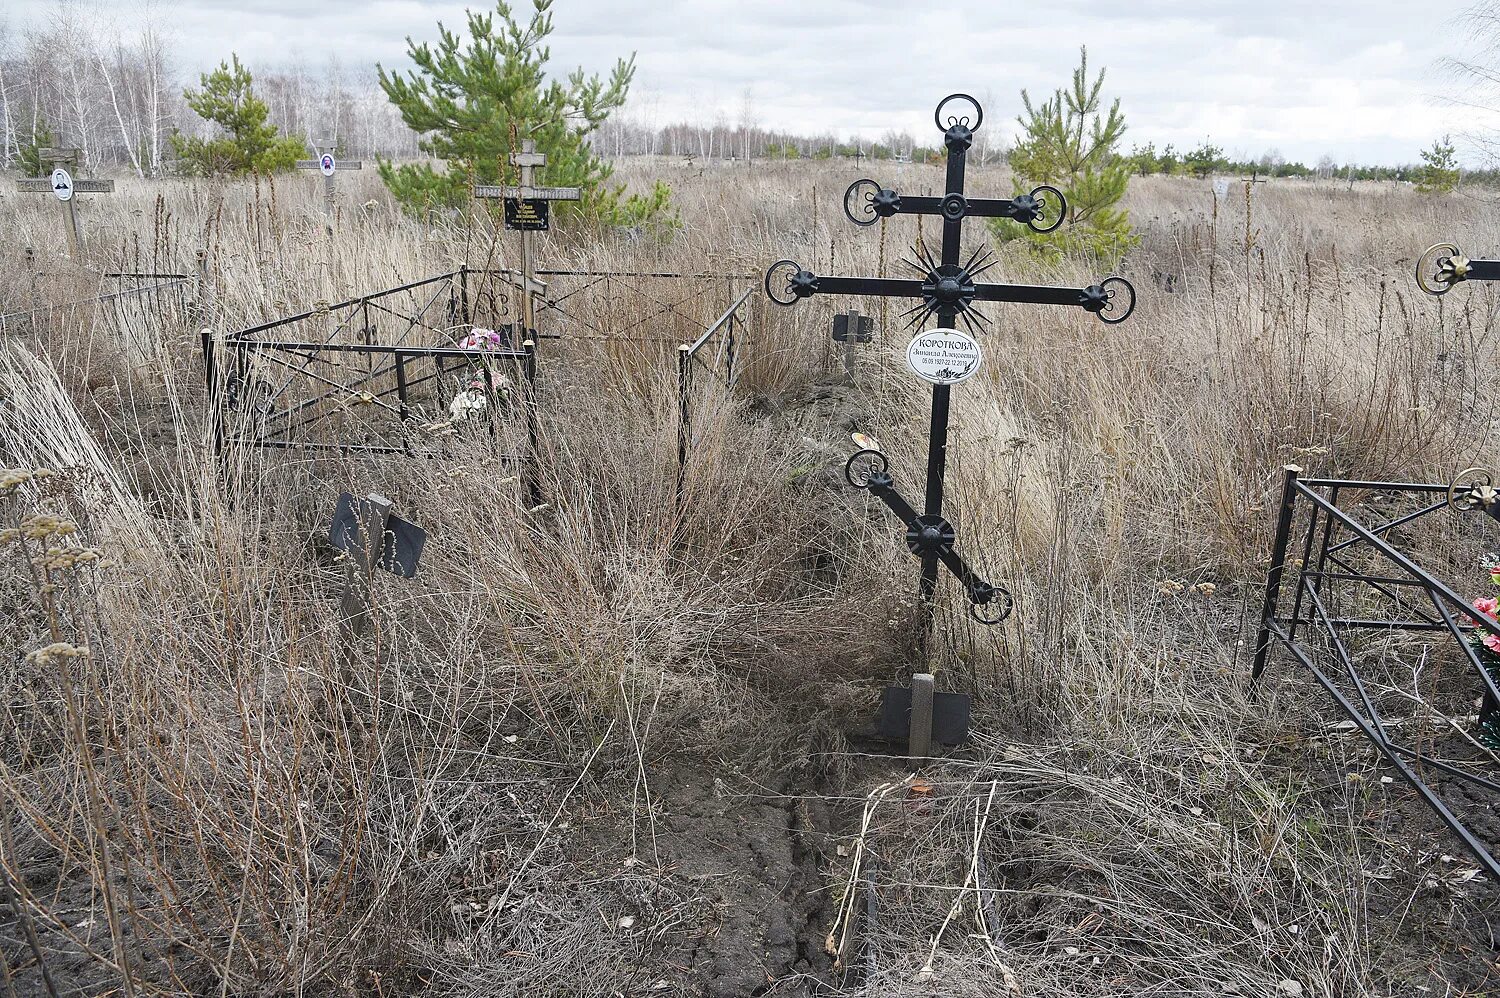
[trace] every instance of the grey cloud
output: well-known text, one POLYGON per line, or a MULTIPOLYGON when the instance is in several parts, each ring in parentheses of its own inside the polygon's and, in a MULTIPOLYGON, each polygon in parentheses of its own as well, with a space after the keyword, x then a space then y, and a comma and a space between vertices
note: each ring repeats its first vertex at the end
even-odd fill
MULTIPOLYGON (((1459 112, 1434 101, 1436 60, 1463 50, 1462 28, 1442 25, 1411 31, 1412 8, 1407 0, 1380 0, 1354 5, 1268 0, 1253 6, 1238 0, 1139 0, 1130 4, 1059 0, 1044 7, 940 0, 917 6, 901 0, 557 0, 552 48, 555 67, 606 72, 617 56, 638 52, 636 99, 629 114, 667 121, 737 116, 745 88, 750 88, 761 124, 803 131, 877 136, 890 127, 925 136, 935 99, 954 89, 992 95, 987 126, 1012 132, 1022 87, 1039 96, 1066 82, 1080 44, 1088 44, 1093 64, 1109 68, 1108 93, 1120 97, 1131 127, 1127 141, 1192 145, 1205 139, 1253 154, 1274 146, 1290 157, 1409 161, 1437 135, 1465 127, 1459 112)), ((437 21, 461 29, 465 4, 439 0, 177 0, 170 13, 183 69, 198 71, 236 51, 254 67, 298 58, 315 65, 334 54, 344 66, 405 66, 405 38, 434 39, 437 21)), ((48 16, 50 1, 4 0, 11 24, 48 16)))

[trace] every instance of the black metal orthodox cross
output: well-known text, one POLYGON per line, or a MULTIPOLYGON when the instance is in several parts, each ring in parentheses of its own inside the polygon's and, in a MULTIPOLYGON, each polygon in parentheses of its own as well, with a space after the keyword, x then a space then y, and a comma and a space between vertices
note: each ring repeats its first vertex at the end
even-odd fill
MULTIPOLYGON (((1055 188, 1044 186, 1011 199, 967 198, 964 189, 966 155, 984 115, 978 101, 966 94, 954 94, 941 100, 933 116, 947 150, 945 194, 941 197, 903 195, 868 179, 857 180, 845 193, 845 210, 850 220, 861 227, 898 214, 940 215, 944 221, 940 257, 935 259, 923 246, 913 247, 913 258, 902 261, 920 276, 906 279, 818 276, 790 260, 777 261, 767 272, 765 284, 769 298, 787 307, 817 294, 905 297, 918 301, 905 315, 914 327, 935 316, 941 329, 953 329, 959 318, 977 332, 990 323, 975 307, 979 302, 1012 302, 1080 307, 1108 323, 1122 322, 1134 309, 1135 291, 1128 281, 1115 276, 1085 288, 978 283, 975 279, 997 263, 984 245, 964 260, 961 245, 965 217, 1008 218, 1043 233, 1057 229, 1067 214, 1065 198, 1055 188)), ((966 590, 974 619, 993 624, 1007 617, 1014 603, 1009 592, 982 579, 955 551, 956 530, 943 514, 951 385, 933 383, 925 501, 921 515, 895 490, 885 455, 870 441, 847 462, 845 476, 852 486, 869 489, 905 524, 908 549, 922 561, 920 592, 926 604, 934 598, 939 564, 945 566, 966 590)))
POLYGON ((1440 243, 1429 247, 1419 257, 1416 267, 1416 279, 1420 288, 1429 295, 1438 296, 1445 294, 1457 284, 1466 281, 1500 281, 1500 260, 1470 260, 1453 243, 1440 243))

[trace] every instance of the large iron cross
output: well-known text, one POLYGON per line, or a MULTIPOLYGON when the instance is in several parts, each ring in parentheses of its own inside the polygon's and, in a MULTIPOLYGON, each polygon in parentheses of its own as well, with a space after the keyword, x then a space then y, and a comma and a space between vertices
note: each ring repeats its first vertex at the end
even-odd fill
MULTIPOLYGON (((966 154, 982 121, 983 109, 971 95, 954 93, 940 102, 933 115, 947 150, 945 194, 941 197, 904 195, 863 178, 847 188, 844 207, 849 219, 862 227, 899 214, 939 215, 944 220, 940 257, 935 259, 924 246, 913 247, 913 258, 902 261, 921 276, 907 279, 818 276, 790 260, 777 261, 766 273, 765 286, 769 298, 786 307, 817 294, 915 298, 918 303, 905 314, 913 328, 934 315, 940 328, 953 329, 960 318, 975 332, 990 324, 974 307, 978 302, 1011 302, 1079 307, 1108 323, 1122 322, 1135 308, 1135 291, 1127 280, 1115 276, 1085 288, 978 283, 975 279, 997 263, 984 245, 964 260, 961 245, 965 217, 1006 218, 1044 233, 1058 228, 1067 214, 1065 198, 1055 188, 1044 186, 1011 199, 966 198, 964 191, 966 154)), ((955 527, 942 515, 951 385, 933 384, 925 501, 921 515, 895 489, 886 457, 870 440, 846 464, 845 476, 852 486, 869 489, 905 524, 908 549, 922 561, 920 592, 926 605, 933 599, 940 563, 961 583, 971 603, 971 616, 984 623, 996 623, 1008 616, 1014 603, 1009 592, 979 577, 955 551, 955 527)))

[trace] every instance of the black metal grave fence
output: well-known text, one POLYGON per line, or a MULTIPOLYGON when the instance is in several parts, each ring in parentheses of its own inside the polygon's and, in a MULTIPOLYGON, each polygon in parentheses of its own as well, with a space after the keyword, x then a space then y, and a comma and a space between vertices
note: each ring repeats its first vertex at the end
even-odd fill
POLYGON ((523 413, 528 442, 535 442, 534 343, 504 318, 509 293, 480 283, 504 273, 464 268, 242 329, 220 340, 208 329, 201 336, 207 383, 213 403, 213 439, 216 451, 232 446, 413 454, 426 449, 423 440, 439 442, 473 414, 482 413, 493 435, 496 413, 523 413), (493 324, 476 333, 475 315, 493 324), (444 399, 449 393, 455 398, 443 420, 444 399), (478 392, 461 407, 456 401, 469 392, 478 392))
POLYGON ((1265 672, 1272 649, 1279 646, 1310 673, 1357 729, 1466 846, 1491 877, 1500 878, 1495 846, 1472 827, 1459 800, 1500 793, 1495 770, 1500 742, 1500 657, 1484 647, 1486 635, 1500 641, 1500 621, 1478 609, 1399 546, 1398 537, 1424 519, 1446 511, 1483 511, 1500 520, 1500 502, 1487 474, 1471 468, 1450 485, 1302 478, 1296 466, 1286 467, 1251 677, 1258 681, 1265 672), (1426 633, 1439 636, 1458 649, 1464 668, 1458 676, 1444 668, 1444 655, 1426 656, 1398 638, 1426 633), (1471 726, 1461 718, 1480 699, 1477 722, 1471 726), (1403 663, 1402 651, 1416 653, 1420 664, 1403 663), (1448 736, 1440 742, 1430 729, 1434 724, 1448 736))
POLYGON ((546 352, 555 353, 574 341, 604 349, 656 350, 664 361, 676 353, 678 410, 677 493, 680 501, 690 451, 695 443, 694 419, 711 401, 692 375, 696 366, 731 391, 741 372, 737 360, 755 289, 748 286, 709 322, 701 319, 716 290, 750 278, 718 274, 546 271, 539 274, 582 282, 572 291, 535 290, 547 330, 524 335, 514 317, 521 279, 516 271, 464 268, 249 327, 222 338, 205 329, 201 336, 207 383, 213 403, 212 440, 217 453, 226 447, 291 448, 359 453, 432 454, 455 429, 457 411, 442 419, 441 403, 449 393, 478 392, 475 405, 493 437, 504 416, 520 416, 526 438, 500 458, 521 464, 535 448, 538 434, 537 340, 560 341, 546 352), (666 282, 674 294, 640 290, 651 281, 666 282))

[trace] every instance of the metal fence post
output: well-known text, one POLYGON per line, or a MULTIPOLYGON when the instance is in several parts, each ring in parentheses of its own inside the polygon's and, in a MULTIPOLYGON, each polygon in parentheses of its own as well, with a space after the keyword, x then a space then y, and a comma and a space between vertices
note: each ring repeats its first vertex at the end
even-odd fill
POLYGON ((1256 644, 1252 681, 1258 680, 1265 669, 1270 643, 1270 624, 1276 612, 1280 587, 1284 572, 1286 552, 1295 510, 1298 477, 1302 470, 1299 466, 1289 464, 1284 467, 1285 476, 1282 496, 1278 512, 1271 561, 1267 576, 1266 589, 1256 644))
POLYGON ((215 345, 211 328, 206 327, 201 330, 200 336, 205 368, 205 382, 211 422, 210 441, 214 455, 218 456, 222 454, 223 446, 223 412, 218 390, 217 363, 215 345))
POLYGON ((459 271, 460 285, 460 295, 461 317, 462 322, 466 327, 472 325, 467 274, 469 270, 466 263, 461 266, 459 271))
POLYGON ((726 383, 732 387, 735 382, 735 372, 734 367, 736 342, 735 341, 736 314, 731 312, 726 333, 726 347, 725 351, 726 373, 726 383))
POLYGON ((683 500, 685 484, 685 470, 691 435, 689 396, 690 392, 690 370, 691 356, 689 344, 681 344, 678 350, 678 409, 677 474, 675 496, 679 511, 683 500))
POLYGON ((523 463, 524 469, 524 485, 531 508, 541 505, 541 497, 538 462, 539 450, 538 404, 536 392, 536 346, 534 340, 528 338, 522 343, 525 354, 523 361, 523 379, 525 384, 523 398, 526 414, 528 441, 528 452, 523 463))

